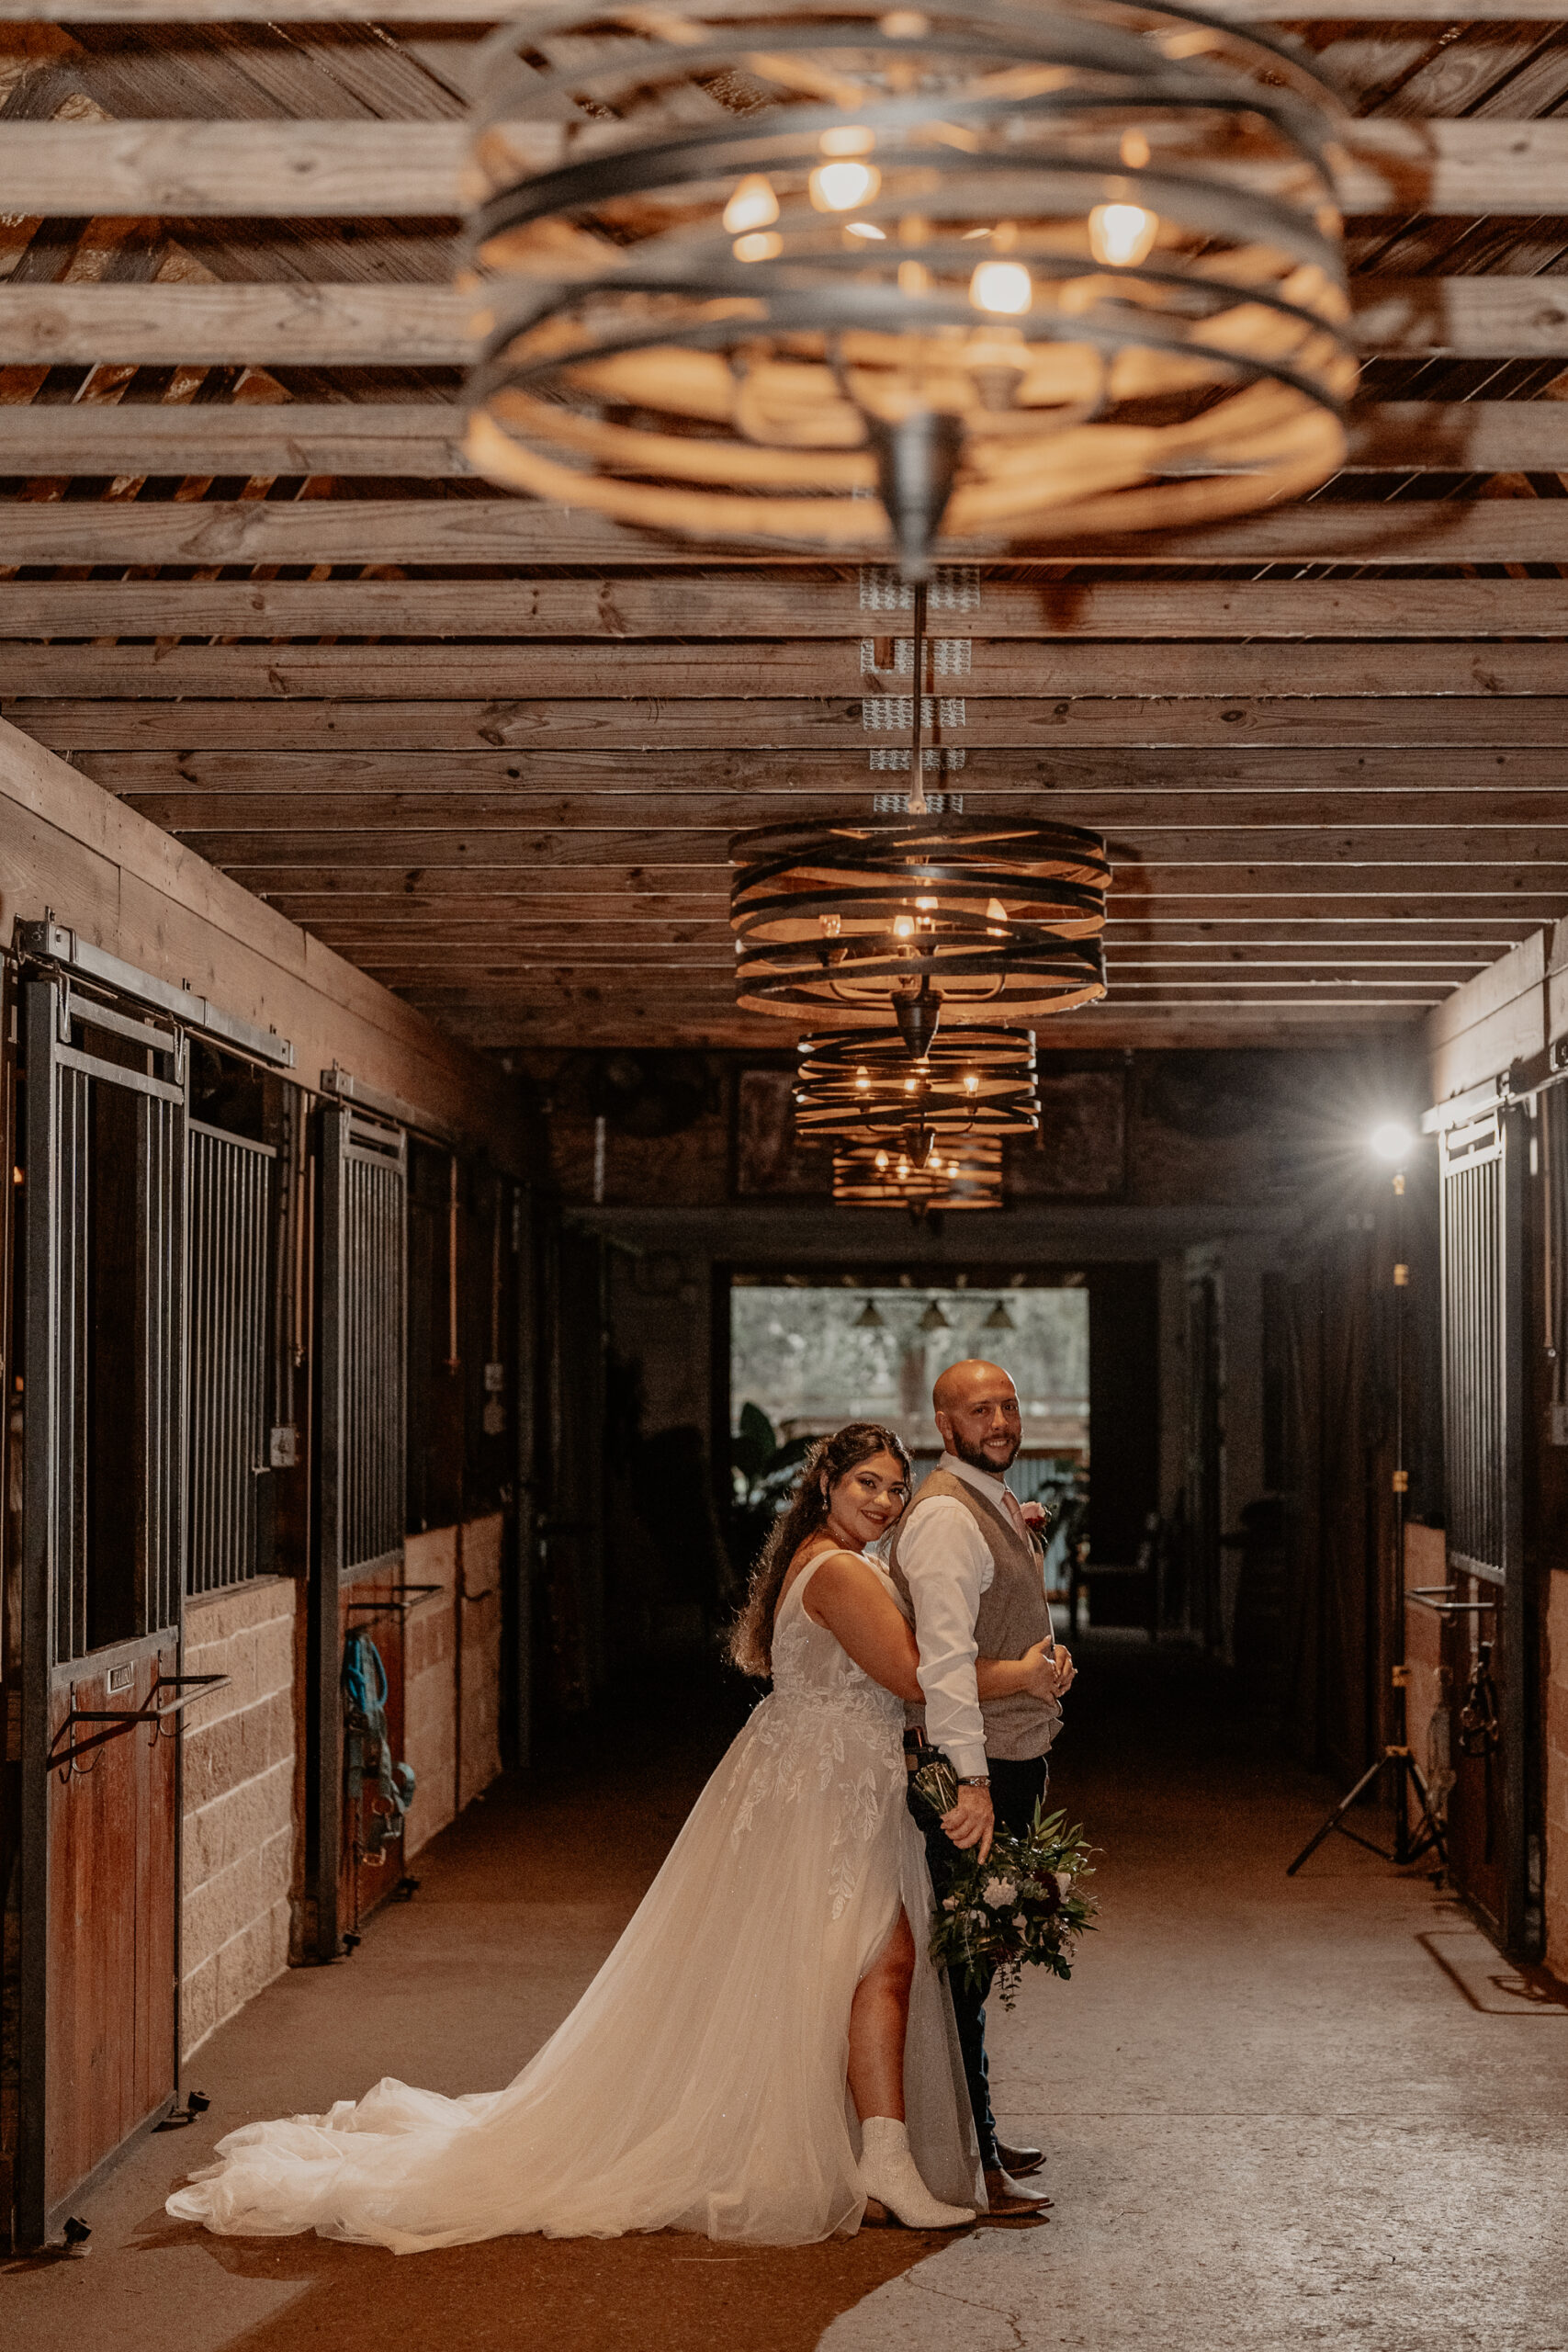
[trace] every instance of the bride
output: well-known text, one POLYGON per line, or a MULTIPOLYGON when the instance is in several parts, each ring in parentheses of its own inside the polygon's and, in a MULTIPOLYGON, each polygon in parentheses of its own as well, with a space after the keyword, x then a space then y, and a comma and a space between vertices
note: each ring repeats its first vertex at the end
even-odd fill
MULTIPOLYGON (((931 1894, 921 1840, 904 1805, 903 1700, 919 1696, 915 1638, 870 1547, 887 1532, 908 1501, 909 1457, 894 1431, 856 1422, 816 1447, 759 1563, 731 1646, 738 1664, 774 1683, 716 1771, 619 1942, 571 2014, 506 2089, 450 2098, 385 2078, 360 2101, 339 2100, 327 2114, 252 2123, 220 2142, 215 2164, 168 2199, 168 2211, 224 2234, 317 2233, 411 2252, 515 2233, 598 2236, 673 2228, 745 2243, 806 2244, 890 2215, 921 2229, 967 2225, 986 2202, 946 1984, 927 1960, 931 1894)), ((983 1695, 1046 1684, 1051 1669, 1037 1649, 1020 1660, 980 1662, 983 1695)))

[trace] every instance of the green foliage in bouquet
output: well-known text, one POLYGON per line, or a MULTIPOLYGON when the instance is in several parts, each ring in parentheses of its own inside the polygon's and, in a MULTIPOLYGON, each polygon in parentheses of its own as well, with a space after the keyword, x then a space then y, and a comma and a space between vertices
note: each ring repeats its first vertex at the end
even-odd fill
POLYGON ((980 1983, 987 1969, 995 1969, 995 1988, 1005 2007, 1011 2007, 1025 1965, 1043 1965, 1064 1980, 1070 1976, 1077 1937, 1094 1927, 1096 1905, 1084 1884, 1094 1874, 1081 1827, 1067 1828, 1062 1811, 1043 1817, 1037 1804, 1031 1829, 1021 1836, 998 1829, 984 1864, 975 1850, 957 1852, 935 1910, 931 1954, 932 1962, 980 1983))

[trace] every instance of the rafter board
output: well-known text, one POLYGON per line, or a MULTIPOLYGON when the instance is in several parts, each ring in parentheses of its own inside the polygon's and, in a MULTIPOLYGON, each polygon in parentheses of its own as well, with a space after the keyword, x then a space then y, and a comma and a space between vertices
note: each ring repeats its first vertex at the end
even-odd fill
MULTIPOLYGON (((449 565, 502 563, 590 566, 608 561, 652 568, 780 565, 788 556, 728 548, 695 548, 616 526, 581 510, 569 513, 524 500, 438 498, 416 500, 213 501, 187 503, 40 500, 0 503, 0 564, 152 564, 378 563, 449 565)), ((1461 501, 1411 499, 1381 503, 1321 501, 1205 528, 1158 536, 1035 541, 990 555, 990 560, 1156 565, 1203 562, 1374 562, 1382 566, 1568 561, 1568 500, 1505 498, 1461 501)), ((975 561, 972 551, 943 549, 944 560, 975 561)))
MULTIPOLYGON (((465 753, 487 749, 668 754, 681 750, 859 754, 908 743, 913 696, 907 692, 861 698, 733 701, 669 697, 476 704, 384 701, 4 700, 3 716, 55 749, 420 750, 465 753)), ((1062 687, 1026 696, 964 697, 961 678, 929 696, 928 741, 980 762, 973 789, 985 790, 991 751, 1029 751, 1045 758, 1105 746, 1156 751, 1266 743, 1282 752, 1319 749, 1557 750, 1568 737, 1568 699, 1561 695, 1172 697, 1162 699, 1070 696, 1062 687)), ((867 788, 864 767, 824 782, 829 791, 861 793, 867 788)), ((799 790, 822 788, 807 776, 799 790)))
MULTIPOLYGON (((1552 23, 1562 21, 1551 0, 1472 0, 1461 19, 1438 0, 1317 0, 1316 6, 1266 6, 1258 0, 1208 0, 1213 13, 1238 23, 1292 24, 1322 21, 1368 24, 1552 23)), ((0 0, 0 21, 137 24, 276 22, 276 0, 0 0)), ((381 0, 372 19, 347 0, 288 0, 288 22, 491 24, 502 20, 494 0, 445 0, 432 14, 432 0, 381 0)))
MULTIPOLYGON (((456 216, 465 210, 464 164, 471 134, 467 121, 15 121, 0 144, 0 211, 21 217, 304 218, 456 216)), ((1469 120, 1374 119, 1356 122, 1346 131, 1350 161, 1337 185, 1342 209, 1350 215, 1416 214, 1463 217, 1568 211, 1568 122, 1486 119, 1469 120)))
MULTIPOLYGON (((860 700, 909 697, 914 684, 895 639, 875 636, 845 641, 615 644, 592 640, 550 647, 421 646, 46 646, 0 641, 0 686, 18 725, 70 726, 63 707, 106 697, 166 703, 316 704, 323 707, 303 724, 344 741, 344 704, 384 704, 383 738, 413 744, 423 734, 397 735, 415 713, 419 729, 436 726, 462 742, 525 741, 530 707, 548 703, 569 718, 574 707, 610 703, 644 697, 657 705, 657 726, 702 724, 691 706, 711 707, 711 724, 728 729, 728 740, 762 741, 770 718, 798 702, 800 728, 821 728, 831 707, 858 723, 860 700)), ((1435 718, 1420 697, 1518 699, 1568 693, 1568 651, 1557 644, 1438 642, 1383 646, 1287 643, 1139 645, 1033 643, 965 637, 939 642, 924 681, 929 693, 964 699, 966 741, 984 705, 1025 696, 1037 707, 1025 741, 1059 723, 1066 741, 1082 725, 1157 726, 1162 713, 1059 711, 1052 699, 1192 697, 1226 705, 1213 723, 1244 732, 1255 719, 1247 696, 1316 698, 1326 706, 1294 714, 1325 726, 1351 718, 1355 697, 1410 699, 1413 728, 1435 718)), ((1472 712, 1457 719, 1472 730, 1481 722, 1472 712)))
MULTIPOLYGON (((450 755, 410 751, 77 750, 74 764, 105 787, 125 795, 156 792, 298 795, 417 795, 457 812, 470 794, 487 794, 526 821, 530 806, 550 794, 570 807, 634 825, 667 804, 671 796, 702 796, 734 824, 761 821, 762 796, 773 796, 769 816, 789 812, 824 788, 863 808, 873 792, 908 790, 908 775, 874 773, 835 753, 811 765, 802 754, 716 752, 650 755, 633 763, 611 752, 476 752, 465 754, 460 778, 450 755)), ((1152 752, 1141 759, 1126 749, 991 752, 983 774, 966 769, 945 779, 948 788, 982 792, 1010 785, 1036 800, 1080 792, 1100 796, 1136 787, 1142 770, 1150 785, 1209 795, 1270 793, 1295 783, 1303 807, 1328 792, 1397 789, 1432 795, 1435 787, 1562 793, 1562 762, 1558 746, 1454 752, 1437 764, 1428 752, 1401 748, 1311 750, 1293 762, 1269 745, 1152 752)))
MULTIPOLYGON (((299 366, 461 366, 474 357, 474 300, 446 287, 294 280, 288 284, 0 285, 0 363, 177 365, 260 363, 299 366)), ((1568 357, 1568 281, 1549 277, 1367 277, 1351 281, 1354 339, 1366 355, 1568 357)))
MULTIPOLYGON (((584 638, 602 641, 666 639, 676 624, 683 636, 746 640, 743 659, 760 659, 756 639, 860 639, 908 631, 908 616, 881 607, 874 570, 869 592, 851 566, 840 573, 694 575, 689 570, 647 580, 613 574, 590 579, 191 582, 163 580, 0 582, 0 641, 43 638, 183 637, 305 638, 329 635, 520 640, 584 638)), ((1035 642, 1126 641, 1386 639, 1401 645, 1424 639, 1568 640, 1568 581, 1555 579, 1075 582, 1020 581, 980 571, 972 610, 932 610, 931 631, 1035 642)), ((14 511, 0 507, 0 534, 14 511)))
MULTIPOLYGON (((250 402, 241 405, 0 405, 0 473, 14 475, 185 476, 247 474, 261 477, 339 475, 434 480, 475 478, 461 451, 462 413, 440 404, 250 402)), ((1426 472, 1568 471, 1568 404, 1551 401, 1388 403, 1352 416, 1348 472, 1426 472)))

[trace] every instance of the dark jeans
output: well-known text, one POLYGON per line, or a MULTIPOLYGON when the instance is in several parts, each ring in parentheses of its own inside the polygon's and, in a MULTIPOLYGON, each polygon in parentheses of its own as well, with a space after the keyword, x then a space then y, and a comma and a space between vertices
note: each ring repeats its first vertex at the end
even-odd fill
MULTIPOLYGON (((990 1988, 990 1973, 976 1984, 960 1971, 948 1973, 958 2033, 982 2163, 988 2170, 998 2165, 996 2129, 989 2104, 987 2064, 985 2044, 985 2003, 990 1988)), ((1043 1797, 1048 1777, 1046 1758, 1021 1761, 987 1758, 996 1826, 1021 1834, 1031 1826, 1035 1804, 1043 1797)), ((926 1831, 927 1854, 934 1891, 939 1903, 950 1886, 961 1855, 939 1827, 926 1831)))

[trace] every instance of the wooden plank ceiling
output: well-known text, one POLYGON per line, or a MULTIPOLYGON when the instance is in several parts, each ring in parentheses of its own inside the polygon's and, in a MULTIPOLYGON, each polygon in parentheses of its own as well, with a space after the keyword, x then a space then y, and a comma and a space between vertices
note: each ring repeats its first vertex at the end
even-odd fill
MULTIPOLYGON (((451 290, 467 70, 489 13, 400 0, 370 25, 321 0, 265 22, 265 0, 82 0, 48 21, 0 0, 0 707, 7 718, 464 1037, 484 1046, 787 1044, 791 1031, 732 1011, 725 844, 736 826, 897 793, 911 680, 887 574, 686 549, 501 496, 468 474, 457 443, 463 320, 451 290)), ((1428 6, 1360 4, 1290 25, 1339 78, 1360 118, 1347 194, 1364 383, 1347 471, 1297 509, 1163 541, 1048 548, 947 574, 932 603, 937 787, 977 812, 1021 804, 1104 830, 1115 858, 1109 1004, 1057 1023, 1043 1044, 1336 1044, 1403 1026, 1568 904, 1568 813, 1560 781, 1568 680, 1568 26, 1537 7, 1457 21, 1428 6)))

